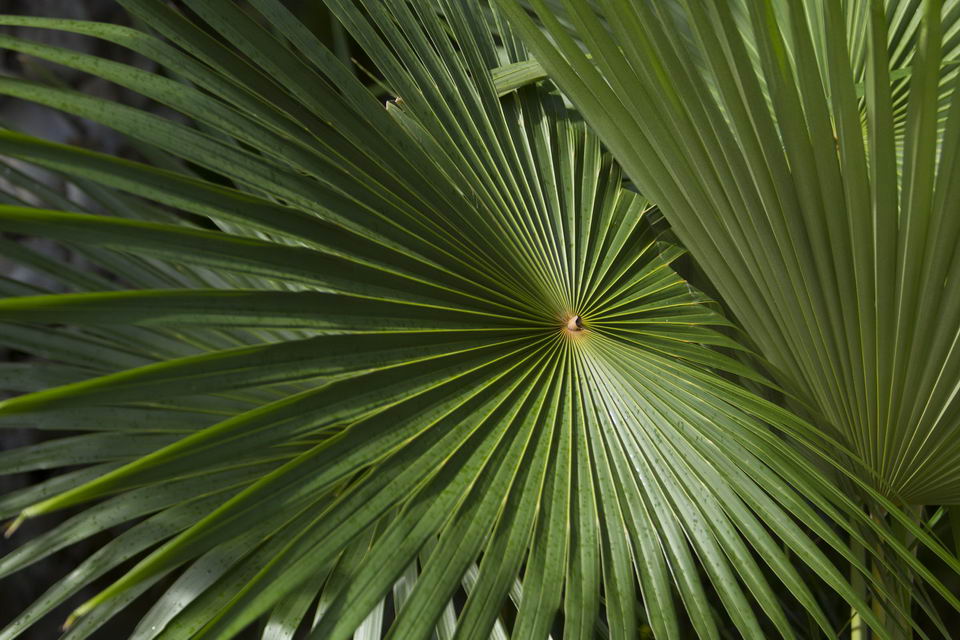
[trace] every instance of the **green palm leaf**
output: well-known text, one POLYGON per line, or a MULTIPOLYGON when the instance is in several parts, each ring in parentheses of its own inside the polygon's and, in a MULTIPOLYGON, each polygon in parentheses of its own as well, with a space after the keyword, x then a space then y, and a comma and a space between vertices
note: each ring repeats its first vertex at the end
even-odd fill
MULTIPOLYGON (((542 24, 535 24, 513 1, 501 2, 545 68, 583 113, 641 191, 653 199, 772 366, 775 381, 810 407, 808 416, 841 439, 865 461, 862 480, 902 505, 952 504, 960 500, 955 392, 960 362, 953 347, 960 323, 955 297, 957 228, 954 212, 960 104, 956 96, 956 2, 671 3, 661 6, 613 1, 587 4, 531 2, 542 24)), ((917 525, 897 516, 906 531, 917 532, 917 525)), ((887 510, 868 505, 881 519, 887 510)), ((913 599, 909 591, 899 597, 908 605, 913 599)))
MULTIPOLYGON (((833 437, 729 380, 766 380, 741 360, 728 322, 669 266, 683 252, 655 232, 646 200, 623 188, 620 169, 549 84, 526 84, 539 76, 499 15, 493 14, 500 48, 482 12, 470 3, 327 3, 398 93, 386 106, 278 2, 255 0, 249 13, 226 1, 188 1, 202 28, 162 3, 126 0, 121 4, 171 42, 115 25, 3 17, 0 23, 63 29, 123 44, 171 69, 182 82, 116 63, 3 36, 3 46, 85 71, 138 91, 186 115, 195 127, 66 90, 4 77, 0 92, 108 124, 141 143, 168 166, 161 169, 3 131, 0 153, 65 174, 98 203, 97 213, 37 187, 35 207, 15 202, 0 207, 0 230, 50 238, 72 247, 118 280, 82 275, 21 248, 17 259, 43 267, 69 294, 54 294, 4 282, 0 311, 7 343, 47 359, 19 389, 33 392, 0 402, 2 423, 92 432, 4 453, 5 469, 88 466, 0 500, 0 510, 21 520, 80 505, 92 505, 1 561, 0 574, 15 572, 60 548, 121 523, 133 523, 0 632, 12 639, 86 585, 123 565, 123 576, 74 611, 67 637, 84 638, 156 584, 162 594, 131 635, 136 638, 232 637, 260 619, 264 638, 290 638, 301 625, 315 638, 379 637, 387 605, 393 608, 387 638, 546 637, 560 628, 570 638, 635 638, 647 627, 659 638, 718 637, 726 624, 748 637, 802 637, 809 623, 832 635, 837 624, 817 601, 820 585, 834 591, 885 637, 891 636, 843 572, 849 567, 884 597, 890 590, 848 546, 851 540, 884 562, 877 539, 912 557, 822 470, 832 465, 853 483, 872 478, 851 450, 839 461, 818 448, 833 437), (808 618, 799 623, 787 614, 796 601, 808 618)), ((914 558, 912 569, 944 593, 946 589, 914 558)), ((776 324, 766 320, 757 335, 769 338, 776 324)))
MULTIPOLYGON (((891 85, 887 47, 890 29, 914 43, 917 23, 902 31, 905 14, 892 2, 886 17, 880 2, 850 3, 858 25, 870 25, 868 42, 846 43, 843 12, 831 3, 781 6, 776 3, 747 3, 750 28, 736 28, 737 18, 729 7, 687 8, 682 21, 694 33, 693 54, 681 56, 666 35, 680 31, 675 15, 643 8, 626 9, 624 23, 637 28, 609 32, 579 5, 568 4, 569 14, 600 65, 591 64, 571 42, 558 39, 563 30, 541 2, 542 15, 561 46, 548 45, 528 21, 525 28, 549 69, 637 182, 659 205, 777 371, 777 381, 818 408, 817 419, 837 430, 878 474, 877 487, 910 503, 951 503, 960 498, 960 478, 956 478, 952 383, 958 361, 948 345, 960 324, 950 300, 950 261, 957 238, 948 214, 957 117, 938 125, 942 76, 951 89, 956 68, 941 61, 956 45, 940 23, 941 2, 926 3, 925 34, 914 48, 900 42, 898 60, 912 60, 910 105, 902 119, 895 115, 903 81, 891 85), (866 132, 862 129, 854 81, 866 73, 866 132), (903 124, 903 170, 896 168, 897 121, 903 124), (634 44, 615 54, 611 48, 629 34, 634 44), (778 10, 789 14, 792 30, 777 24, 778 10), (713 165, 714 154, 723 153, 729 164, 713 165), (696 59, 710 59, 704 68, 689 64, 696 59), (937 145, 938 126, 942 126, 943 147, 937 145), (714 48, 724 56, 704 55, 714 48)), ((953 2, 941 10, 955 22, 953 2)))

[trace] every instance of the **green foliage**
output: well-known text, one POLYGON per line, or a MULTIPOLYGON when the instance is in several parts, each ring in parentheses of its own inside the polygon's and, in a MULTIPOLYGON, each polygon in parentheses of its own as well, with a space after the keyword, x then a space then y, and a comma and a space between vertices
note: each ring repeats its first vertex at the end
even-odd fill
MULTIPOLYGON (((0 24, 62 30, 126 46, 161 66, 163 74, 2 34, 0 46, 104 78, 183 114, 171 119, 64 88, 0 77, 0 93, 106 124, 138 143, 147 164, 0 130, 0 154, 64 175, 87 199, 68 199, 11 168, 12 191, 0 211, 0 231, 46 238, 71 248, 98 268, 88 273, 7 240, 10 256, 57 281, 56 293, 0 279, 4 342, 37 358, 0 369, 4 388, 25 393, 0 402, 0 424, 80 433, 0 454, 3 473, 64 468, 47 482, 0 498, 0 514, 25 520, 73 507, 75 514, 0 559, 4 576, 97 533, 128 525, 0 632, 0 640, 22 637, 36 621, 106 574, 118 576, 70 616, 66 638, 86 638, 149 589, 157 598, 130 638, 228 638, 253 625, 263 639, 309 638, 681 638, 838 636, 854 615, 883 639, 921 631, 912 603, 947 635, 933 599, 960 610, 960 600, 916 553, 918 547, 956 572, 960 561, 903 506, 958 501, 955 405, 957 313, 955 156, 960 148, 960 109, 944 88, 955 74, 940 63, 939 4, 931 2, 916 59, 891 45, 902 73, 891 84, 883 6, 779 3, 532 2, 547 33, 515 2, 328 0, 326 4, 383 76, 371 89, 346 64, 342 37, 329 49, 277 0, 186 0, 191 17, 152 0, 120 0, 147 31, 107 24, 3 15, 0 24), (736 326, 671 267, 684 250, 653 224, 651 198, 736 316, 736 326), (873 27, 866 45, 855 37, 864 23, 873 27), (621 165, 642 195, 625 188, 621 165)), ((890 42, 912 42, 917 26, 909 23, 890 42)))
POLYGON ((593 125, 639 187, 656 202, 771 365, 778 383, 812 407, 816 421, 830 428, 864 458, 876 488, 907 504, 956 503, 960 498, 960 424, 955 387, 960 374, 960 354, 953 347, 960 319, 954 284, 960 265, 953 258, 960 236, 956 213, 955 157, 960 147, 960 101, 948 101, 958 77, 955 66, 941 63, 956 56, 957 3, 924 2, 922 16, 876 1, 842 3, 745 2, 683 9, 683 24, 690 28, 692 55, 677 54, 677 16, 664 9, 619 2, 602 3, 611 20, 612 38, 584 3, 534 3, 557 42, 554 46, 509 2, 504 3, 521 21, 541 61, 593 125), (593 58, 588 59, 555 19, 557 4, 566 4, 569 19, 593 58), (912 81, 891 80, 890 64, 910 65, 912 81))

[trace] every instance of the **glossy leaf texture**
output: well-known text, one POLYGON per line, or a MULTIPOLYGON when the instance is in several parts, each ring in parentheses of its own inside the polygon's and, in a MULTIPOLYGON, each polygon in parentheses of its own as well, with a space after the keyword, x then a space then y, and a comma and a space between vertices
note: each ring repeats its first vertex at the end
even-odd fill
POLYGON ((566 29, 554 20, 556 5, 533 2, 556 42, 551 44, 515 3, 503 1, 531 41, 541 62, 595 128, 642 192, 655 201, 773 368, 776 382, 812 407, 809 416, 860 454, 870 472, 863 478, 889 497, 907 504, 955 504, 960 498, 960 449, 957 386, 960 377, 958 277, 957 154, 960 149, 960 100, 954 99, 957 10, 956 2, 746 2, 741 13, 729 2, 677 3, 673 12, 649 4, 612 1, 597 4, 617 22, 603 22, 577 2, 567 2, 564 17, 574 23, 592 59, 563 34, 566 29), (910 60, 907 77, 890 69, 910 60))
MULTIPOLYGON (((28 393, 0 402, 0 421, 80 434, 1 454, 4 471, 70 468, 42 485, 0 498, 0 510, 17 521, 81 505, 74 516, 0 560, 4 576, 117 524, 132 525, 56 584, 0 634, 11 640, 86 585, 120 567, 123 575, 73 613, 65 637, 85 638, 150 588, 161 593, 130 638, 229 638, 256 623, 263 638, 291 638, 301 628, 312 638, 634 638, 651 630, 657 638, 718 637, 726 625, 749 637, 802 637, 809 624, 831 634, 843 623, 824 612, 810 584, 833 590, 884 637, 889 635, 848 577, 848 569, 885 594, 849 543, 898 542, 823 470, 867 478, 856 455, 819 429, 734 382, 769 383, 743 360, 730 323, 669 266, 683 252, 656 233, 645 198, 623 188, 620 168, 549 83, 532 84, 527 52, 501 18, 470 2, 327 2, 396 92, 386 105, 276 0, 252 0, 250 12, 227 0, 187 0, 192 19, 152 0, 122 0, 132 14, 159 35, 113 25, 7 16, 0 24, 60 29, 127 46, 171 71, 166 75, 3 35, 2 47, 104 77, 180 112, 191 125, 56 87, 2 77, 0 92, 105 123, 133 139, 153 165, 1 131, 0 154, 68 176, 90 202, 71 201, 11 168, 13 186, 0 210, 0 230, 62 242, 98 267, 88 273, 7 240, 10 255, 55 280, 56 293, 0 280, 4 341, 43 360, 0 371, 7 388, 28 393)), ((914 560, 913 570, 941 591, 945 589, 914 560)))

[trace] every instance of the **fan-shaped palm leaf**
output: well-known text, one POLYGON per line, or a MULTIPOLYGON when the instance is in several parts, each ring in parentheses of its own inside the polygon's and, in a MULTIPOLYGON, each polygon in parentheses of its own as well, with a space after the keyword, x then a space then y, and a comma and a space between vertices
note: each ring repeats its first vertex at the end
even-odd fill
MULTIPOLYGON (((817 419, 837 430, 877 473, 877 487, 911 504, 953 503, 960 499, 954 387, 960 361, 952 345, 960 322, 960 309, 952 301, 953 257, 960 227, 951 222, 953 157, 957 150, 960 113, 946 121, 942 149, 937 146, 940 77, 956 78, 955 68, 942 65, 942 54, 956 43, 942 44, 941 10, 955 21, 955 3, 925 2, 925 36, 898 59, 913 60, 910 101, 905 118, 903 172, 897 170, 893 95, 887 46, 889 35, 883 4, 875 1, 853 11, 869 26, 868 46, 854 45, 866 61, 852 65, 842 8, 837 3, 784 3, 789 20, 776 21, 775 3, 747 3, 751 30, 738 29, 729 6, 689 6, 680 26, 675 15, 639 6, 626 11, 628 26, 607 31, 575 2, 567 7, 599 65, 590 62, 566 39, 553 48, 528 21, 524 31, 536 40, 543 62, 608 143, 637 184, 654 198, 777 371, 778 382, 818 407, 817 419), (861 125, 853 73, 866 66, 866 136, 861 125), (700 55, 683 56, 669 36, 687 26, 700 55), (710 59, 708 68, 690 66, 690 58, 710 59), (630 37, 632 44, 614 55, 612 47, 630 37), (751 64, 746 44, 758 51, 751 64), (717 166, 715 150, 729 160, 717 166), (760 85, 769 88, 769 103, 760 85)), ((886 8, 898 29, 909 19, 897 2, 886 8)), ((552 23, 552 32, 560 36, 564 29, 552 23)))
MULTIPOLYGON (((549 86, 522 86, 508 74, 498 88, 491 70, 526 60, 524 49, 499 22, 500 50, 478 8, 455 1, 434 4, 328 2, 400 96, 385 106, 275 0, 254 0, 255 16, 224 0, 186 2, 206 25, 202 29, 160 2, 126 0, 122 3, 171 42, 115 25, 5 17, 1 23, 63 29, 124 44, 174 71, 182 82, 105 60, 3 36, 3 46, 102 76, 174 108, 197 124, 195 128, 89 96, 9 78, 0 79, 0 91, 111 125, 169 164, 167 170, 2 131, 0 153, 66 174, 99 203, 98 214, 37 188, 42 207, 0 206, 0 229, 62 241, 119 279, 80 274, 17 246, 18 258, 56 277, 72 294, 47 295, 4 280, 5 342, 48 359, 12 388, 32 392, 0 403, 2 420, 88 433, 2 454, 9 471, 87 465, 0 501, 0 509, 21 519, 100 500, 0 561, 3 575, 113 525, 141 519, 68 575, 0 634, 10 639, 90 582, 121 566, 127 571, 71 617, 68 638, 84 638, 153 585, 166 586, 132 638, 230 637, 261 618, 264 638, 290 638, 303 623, 314 638, 378 637, 386 606, 394 610, 387 637, 548 637, 561 619, 564 636, 635 638, 644 623, 660 638, 715 637, 730 623, 747 637, 799 635, 783 604, 798 602, 812 623, 831 634, 834 627, 798 566, 835 591, 885 636, 873 611, 824 551, 831 549, 882 594, 886 588, 847 546, 847 536, 873 552, 874 536, 892 538, 810 460, 826 435, 723 377, 763 378, 727 353, 740 347, 717 329, 728 323, 668 266, 681 252, 653 233, 643 198, 622 189, 620 171, 549 86)), ((902 546, 901 558, 957 603, 902 546)))

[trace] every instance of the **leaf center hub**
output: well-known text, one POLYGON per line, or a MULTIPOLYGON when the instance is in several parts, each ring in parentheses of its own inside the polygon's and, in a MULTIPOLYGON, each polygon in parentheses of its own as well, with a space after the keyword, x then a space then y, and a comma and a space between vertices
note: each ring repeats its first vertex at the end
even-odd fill
POLYGON ((579 332, 584 330, 582 319, 579 315, 572 315, 568 317, 565 326, 566 330, 570 332, 579 332))

